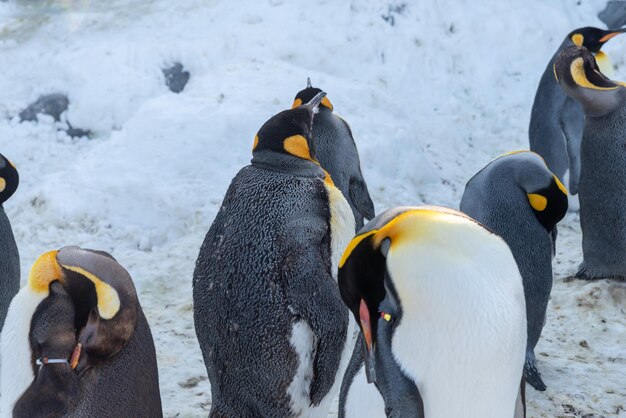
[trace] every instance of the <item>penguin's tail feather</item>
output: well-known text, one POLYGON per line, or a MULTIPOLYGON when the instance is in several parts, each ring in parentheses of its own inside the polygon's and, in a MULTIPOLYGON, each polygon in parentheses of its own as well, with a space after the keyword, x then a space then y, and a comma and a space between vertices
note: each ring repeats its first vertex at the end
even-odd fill
POLYGON ((539 391, 546 391, 546 386, 541 377, 540 373, 536 367, 534 355, 527 355, 524 367, 524 376, 527 382, 535 389, 539 391))

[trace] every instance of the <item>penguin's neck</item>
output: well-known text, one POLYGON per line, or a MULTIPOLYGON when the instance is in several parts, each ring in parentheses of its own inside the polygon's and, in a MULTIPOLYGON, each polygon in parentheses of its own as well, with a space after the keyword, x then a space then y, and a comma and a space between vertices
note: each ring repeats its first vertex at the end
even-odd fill
POLYGON ((324 178, 325 174, 318 164, 312 161, 301 158, 290 154, 278 152, 271 150, 260 150, 254 152, 251 164, 256 167, 272 171, 290 174, 303 177, 313 178, 317 177, 324 178))

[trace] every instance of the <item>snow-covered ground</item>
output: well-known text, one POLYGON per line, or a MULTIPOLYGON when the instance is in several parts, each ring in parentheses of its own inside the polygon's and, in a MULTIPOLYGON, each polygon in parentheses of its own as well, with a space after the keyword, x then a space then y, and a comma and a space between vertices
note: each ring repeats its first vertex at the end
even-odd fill
MULTIPOLYGON (((21 252, 23 280, 36 257, 45 250, 73 244, 110 251, 132 273, 157 346, 164 411, 168 417, 205 417, 210 407, 210 390, 192 322, 191 278, 197 252, 233 175, 249 161, 254 133, 269 116, 290 106, 295 93, 305 86, 306 76, 327 92, 337 111, 351 123, 360 152, 363 170, 378 211, 394 205, 429 203, 457 207, 466 181, 492 158, 507 151, 527 147, 527 127, 536 85, 551 55, 572 28, 589 25, 602 26, 596 15, 604 6, 603 0, 511 0, 335 1, 229 0, 57 0, 13 0, 0 4, 0 151, 18 165, 21 187, 6 206, 21 252), (44 117, 37 122, 19 122, 18 113, 43 93, 64 92, 71 102, 60 123, 44 117), (179 61, 192 75, 182 94, 169 92, 160 69, 179 61), (93 131, 93 139, 71 138, 57 129, 65 124, 93 131)), ((548 391, 540 393, 528 388, 529 417, 626 417, 626 284, 606 281, 591 284, 569 279, 581 259, 578 215, 570 213, 561 226, 555 265, 556 279, 546 327, 536 352, 548 391)), ((626 36, 613 39, 605 48, 616 66, 615 78, 626 78, 626 36)))

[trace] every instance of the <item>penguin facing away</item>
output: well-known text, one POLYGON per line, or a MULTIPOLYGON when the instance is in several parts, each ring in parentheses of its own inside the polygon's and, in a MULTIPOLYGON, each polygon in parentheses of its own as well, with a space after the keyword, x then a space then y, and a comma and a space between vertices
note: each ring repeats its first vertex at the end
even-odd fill
MULTIPOLYGON (((408 417, 446 418, 450 417, 487 418, 523 416, 523 406, 518 412, 518 402, 524 402, 520 396, 526 339, 525 303, 522 282, 517 265, 509 248, 501 238, 464 214, 447 208, 424 206, 389 209, 372 219, 349 244, 340 262, 338 278, 341 295, 360 327, 365 372, 359 371, 354 380, 365 378, 376 385, 384 402, 385 411, 373 411, 362 416, 408 417)), ((357 405, 363 397, 344 382, 340 399, 340 416, 354 416, 350 405, 357 405)))
POLYGON ((10 222, 4 210, 3 205, 17 190, 19 182, 19 175, 17 169, 7 158, 0 154, 0 331, 2 328, 10 302, 19 289, 20 279, 20 264, 18 248, 13 234, 10 222))
POLYGON ((345 198, 317 162, 312 135, 313 117, 325 94, 321 92, 308 103, 275 115, 261 127, 254 141, 252 164, 241 169, 232 181, 218 213, 200 249, 193 278, 194 321, 212 390, 211 417, 326 417, 337 392, 353 346, 353 324, 341 299, 336 281, 337 266, 343 250, 354 234, 354 216, 345 198))
POLYGON ((581 47, 571 47, 564 50, 557 59, 554 68, 554 74, 564 92, 582 105, 585 117, 581 155, 580 204, 580 219, 583 238, 583 260, 576 276, 585 279, 615 278, 624 280, 626 276, 626 153, 623 142, 626 135, 626 89, 623 83, 610 80, 600 70, 591 52, 581 47))
MULTIPOLYGON (((316 157, 320 164, 330 175, 335 185, 343 194, 350 205, 354 215, 356 224, 356 232, 364 225, 364 219, 372 219, 375 214, 374 205, 370 196, 367 185, 361 171, 359 155, 350 127, 345 120, 333 113, 334 108, 328 97, 324 97, 319 108, 319 112, 315 115, 313 125, 313 139, 316 152, 316 157)), ((321 92, 319 88, 312 87, 309 79, 307 79, 307 88, 297 93, 293 103, 293 109, 308 101, 321 92)))
POLYGON ((22 288, 12 301, 0 339, 2 363, 13 367, 2 367, 0 375, 0 416, 5 417, 142 417, 149 418, 162 416, 155 348, 149 327, 138 300, 132 280, 127 271, 108 253, 71 246, 43 254, 32 267, 27 284, 22 288))
POLYGON ((527 329, 528 335, 525 366, 524 370, 526 381, 536 389, 543 391, 546 387, 536 367, 534 349, 538 341, 545 322, 548 303, 553 281, 552 262, 558 222, 565 216, 568 207, 567 190, 553 173, 549 171, 543 159, 536 153, 525 151, 518 151, 497 158, 481 170, 468 181, 460 205, 460 210, 485 226, 503 238, 510 248, 519 268, 523 280, 526 303, 527 329))
POLYGON ((583 27, 575 30, 568 34, 549 62, 540 80, 531 112, 529 131, 529 137, 530 149, 543 157, 549 169, 558 177, 561 182, 565 181, 565 174, 569 169, 569 189, 572 195, 577 195, 580 175, 580 150, 584 120, 583 112, 579 103, 565 95, 555 79, 553 68, 556 59, 563 50, 574 45, 585 47, 595 54, 598 60, 604 63, 606 68, 612 68, 607 55, 600 50, 607 41, 626 30, 604 30, 592 27, 583 27))

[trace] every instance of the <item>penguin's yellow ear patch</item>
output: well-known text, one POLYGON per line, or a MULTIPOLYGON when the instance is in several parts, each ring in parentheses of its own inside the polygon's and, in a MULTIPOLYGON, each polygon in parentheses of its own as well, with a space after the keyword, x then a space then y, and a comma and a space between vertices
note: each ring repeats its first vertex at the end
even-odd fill
POLYGON ((537 211, 544 211, 547 206, 547 198, 541 195, 537 194, 527 194, 530 203, 532 208, 537 211))
POLYGON ((89 279, 94 285, 97 297, 97 302, 98 312, 101 318, 107 320, 111 319, 116 315, 120 308, 120 300, 117 291, 111 286, 92 273, 80 267, 75 266, 63 265, 63 268, 77 273, 89 279))
POLYGON ((326 107, 330 109, 332 111, 334 108, 332 104, 328 98, 329 97, 324 97, 322 100, 321 104, 326 107))
POLYGON ((58 250, 46 252, 38 258, 31 268, 27 284, 30 288, 39 293, 48 293, 50 284, 55 280, 64 281, 64 275, 60 266, 57 261, 56 257, 58 250))
POLYGON ((253 144, 253 149, 252 147, 253 151, 257 146, 259 141, 258 135, 255 135, 254 141, 253 144))
POLYGON ((2 177, 0 177, 0 192, 3 192, 5 190, 6 186, 6 180, 2 177))
POLYGON ((283 145, 284 149, 290 154, 306 160, 312 160, 309 147, 307 141, 305 137, 301 135, 294 135, 289 137, 284 140, 283 145))
POLYGON ((557 186, 561 191, 563 194, 568 195, 568 192, 566 188, 558 178, 554 175, 553 176, 557 186))
POLYGON ((292 109, 296 108, 302 105, 302 99, 298 98, 294 100, 292 107, 292 109))
POLYGON ((584 60, 581 56, 572 61, 570 68, 571 75, 574 81, 578 86, 591 89, 603 91, 607 91, 614 90, 618 88, 618 86, 610 87, 604 87, 598 86, 592 83, 588 78, 585 72, 584 64, 584 60))
POLYGON ((572 35, 571 39, 574 44, 578 46, 582 46, 584 41, 584 36, 581 34, 577 34, 579 33, 572 35))

